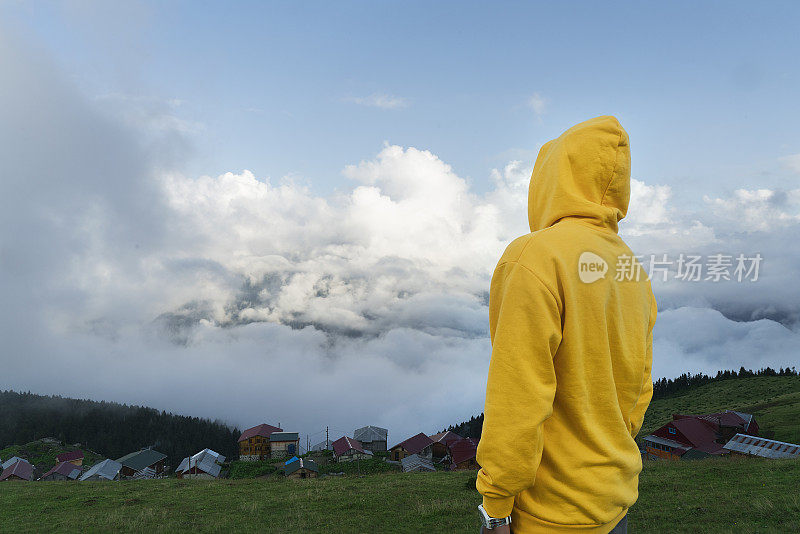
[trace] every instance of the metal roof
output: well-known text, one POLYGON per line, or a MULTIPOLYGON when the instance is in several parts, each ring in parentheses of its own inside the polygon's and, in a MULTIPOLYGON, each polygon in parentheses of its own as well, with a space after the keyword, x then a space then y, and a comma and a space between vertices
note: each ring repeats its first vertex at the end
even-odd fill
POLYGON ((80 481, 84 481, 89 479, 94 476, 104 479, 113 480, 117 477, 122 467, 122 464, 116 461, 110 459, 106 459, 93 466, 79 478, 80 481))
POLYGON ((14 456, 2 463, 2 469, 4 470, 13 465, 17 462, 24 459, 17 456, 14 456))
POLYGON ((273 432, 269 437, 269 442, 290 441, 299 441, 299 432, 273 432))
POLYGON ((463 439, 460 435, 450 431, 444 431, 446 432, 439 433, 429 436, 432 441, 438 443, 443 443, 446 445, 451 442, 463 439))
POLYGON ((353 434, 353 438, 356 439, 362 443, 377 441, 387 441, 388 430, 384 428, 369 425, 355 430, 353 434))
POLYGON ((360 442, 356 439, 345 436, 339 439, 332 443, 334 454, 336 456, 340 456, 346 453, 351 450, 354 450, 361 453, 364 453, 364 450, 360 442))
POLYGON ((0 481, 6 480, 12 476, 15 476, 28 481, 32 480, 33 476, 33 466, 26 460, 19 458, 16 462, 5 468, 0 476, 0 481))
POLYGON ((334 442, 329 439, 325 440, 327 441, 323 441, 316 444, 312 446, 311 450, 314 451, 319 451, 323 450, 330 449, 333 443, 334 442))
POLYGON ((282 429, 268 424, 261 424, 254 427, 248 429, 243 432, 238 440, 239 443, 254 436, 268 437, 275 432, 282 432, 282 429))
POLYGON ((59 463, 52 468, 44 474, 43 474, 41 478, 44 478, 52 474, 60 474, 68 478, 75 480, 80 475, 81 469, 68 461, 64 461, 59 463))
POLYGON ((80 449, 75 451, 67 452, 60 454, 56 456, 56 462, 63 462, 75 460, 84 458, 84 453, 80 449))
POLYGON ((644 441, 648 441, 668 446, 685 451, 689 450, 691 447, 682 443, 669 439, 653 435, 649 435, 644 438, 644 441))
POLYGON ((415 454, 411 455, 401 459, 401 463, 403 472, 416 471, 435 471, 432 460, 415 454))
POLYGON ((313 460, 301 458, 296 461, 292 462, 286 466, 284 470, 284 474, 288 476, 293 473, 302 468, 304 468, 318 473, 318 466, 313 460))
POLYGON ((727 450, 769 458, 793 458, 800 457, 800 445, 754 436, 743 434, 736 434, 723 446, 727 450))
POLYGON ((207 448, 189 457, 184 458, 178 467, 175 471, 177 473, 184 473, 189 471, 190 466, 218 478, 221 468, 220 464, 225 461, 225 456, 207 448))
POLYGON ((150 448, 132 452, 116 460, 124 466, 136 471, 140 471, 166 458, 166 455, 150 448))
POLYGON ((428 436, 423 433, 420 433, 398 444, 390 449, 394 449, 401 446, 407 451, 412 454, 417 454, 434 443, 428 436))
POLYGON ((476 455, 478 442, 476 440, 469 438, 465 438, 458 440, 449 442, 449 446, 448 446, 450 453, 452 462, 457 464, 475 457, 476 455))

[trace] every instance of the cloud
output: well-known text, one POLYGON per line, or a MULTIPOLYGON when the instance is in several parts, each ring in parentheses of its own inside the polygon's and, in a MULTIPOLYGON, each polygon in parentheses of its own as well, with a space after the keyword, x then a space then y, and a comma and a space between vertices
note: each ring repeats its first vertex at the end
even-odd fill
POLYGON ((537 117, 541 117, 546 111, 548 102, 540 93, 536 92, 528 99, 527 103, 529 107, 533 110, 537 117))
POLYGON ((406 98, 385 94, 376 93, 371 95, 363 97, 348 97, 344 99, 344 101, 364 106, 385 109, 395 109, 408 107, 409 103, 406 98))
MULTIPOLYGON (((137 403, 189 414, 221 418, 243 427, 267 421, 309 435, 327 426, 346 432, 368 423, 388 427, 395 442, 419 431, 433 432, 481 411, 489 356, 487 290, 497 259, 511 239, 528 232, 527 191, 532 162, 514 161, 490 173, 491 190, 478 194, 447 163, 426 149, 388 144, 342 170, 350 185, 334 194, 322 197, 290 178, 273 182, 248 171, 210 176, 184 175, 192 133, 174 123, 132 119, 141 107, 176 114, 176 104, 118 98, 113 108, 79 93, 48 59, 21 48, 17 41, 0 37, 0 62, 5 66, 0 104, 0 165, 5 193, 0 199, 0 289, 5 298, 0 320, 5 355, 0 387, 137 403)), ((757 284, 652 282, 662 311, 656 329, 655 376, 673 376, 687 370, 789 365, 798 345, 797 247, 791 247, 799 227, 796 192, 758 191, 723 193, 706 201, 707 208, 696 213, 674 204, 669 186, 634 180, 630 213, 619 228, 637 254, 691 252, 760 252, 764 257, 763 273, 757 284)))

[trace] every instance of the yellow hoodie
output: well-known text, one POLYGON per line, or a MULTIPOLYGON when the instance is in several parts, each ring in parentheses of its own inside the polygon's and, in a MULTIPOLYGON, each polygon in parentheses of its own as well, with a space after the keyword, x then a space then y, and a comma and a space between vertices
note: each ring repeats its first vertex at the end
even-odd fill
POLYGON ((492 351, 487 387, 482 435, 476 457, 481 467, 476 484, 488 514, 496 518, 511 515, 514 533, 563 532, 608 533, 637 500, 641 457, 635 440, 651 397, 652 333, 657 311, 648 276, 616 231, 627 211, 630 194, 630 156, 627 133, 613 116, 603 116, 578 124, 542 147, 535 164, 528 194, 530 233, 511 242, 501 258, 491 280, 489 308, 492 351))

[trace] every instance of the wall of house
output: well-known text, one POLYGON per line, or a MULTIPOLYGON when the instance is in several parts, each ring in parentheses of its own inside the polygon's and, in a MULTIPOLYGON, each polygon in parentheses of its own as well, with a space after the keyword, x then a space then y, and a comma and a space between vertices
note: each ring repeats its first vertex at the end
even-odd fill
POLYGON ((259 436, 254 436, 239 443, 239 452, 240 460, 247 461, 254 461, 269 458, 270 454, 270 443, 267 437, 259 436))
POLYGON ((366 454, 355 451, 349 452, 337 457, 336 462, 349 462, 354 460, 369 459, 373 456, 366 454))
POLYGON ((383 452, 387 451, 387 441, 374 441, 370 442, 362 442, 362 449, 369 450, 373 452, 383 452))
POLYGON ((271 446, 270 455, 273 457, 279 457, 284 455, 295 454, 299 453, 299 440, 295 441, 279 442, 273 442, 269 445, 271 446))

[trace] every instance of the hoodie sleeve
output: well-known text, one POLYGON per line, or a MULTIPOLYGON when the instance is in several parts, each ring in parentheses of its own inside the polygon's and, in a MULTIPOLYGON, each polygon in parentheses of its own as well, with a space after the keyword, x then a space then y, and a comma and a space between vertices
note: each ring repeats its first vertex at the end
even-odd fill
POLYGON ((490 333, 492 340, 492 353, 489 368, 482 435, 477 450, 477 461, 481 467, 477 477, 476 487, 483 496, 483 506, 491 517, 504 517, 511 514, 515 495, 533 485, 543 450, 542 423, 552 414, 556 385, 553 357, 561 341, 562 333, 560 302, 538 276, 524 266, 514 261, 499 265, 494 274, 490 289, 490 333))
POLYGON ((650 317, 646 342, 646 347, 642 389, 636 404, 631 414, 631 435, 634 439, 639 432, 643 424, 645 414, 653 395, 652 370, 653 334, 653 330, 657 314, 657 307, 655 299, 651 294, 651 304, 650 317))

